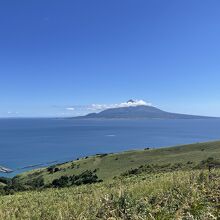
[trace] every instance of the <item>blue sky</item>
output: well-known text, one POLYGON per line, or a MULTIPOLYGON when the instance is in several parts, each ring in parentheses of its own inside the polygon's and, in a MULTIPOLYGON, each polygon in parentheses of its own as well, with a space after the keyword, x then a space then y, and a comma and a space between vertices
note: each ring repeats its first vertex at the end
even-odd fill
POLYGON ((89 106, 93 104, 114 104, 124 102, 131 98, 146 100, 167 111, 206 115, 213 115, 220 116, 220 40, 220 1, 216 0, 209 1, 199 0, 113 0, 109 1, 99 0, 65 0, 61 1, 55 0, 9 0, 0 2, 0 117, 25 116, 67 116, 84 113, 80 110, 74 111, 66 109, 75 106, 89 106))

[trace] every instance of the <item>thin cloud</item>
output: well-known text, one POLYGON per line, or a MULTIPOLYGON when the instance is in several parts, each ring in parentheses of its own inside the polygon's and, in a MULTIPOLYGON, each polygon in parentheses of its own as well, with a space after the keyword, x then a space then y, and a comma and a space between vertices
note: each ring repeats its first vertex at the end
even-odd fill
POLYGON ((152 104, 148 102, 146 102, 143 100, 130 100, 130 101, 117 104, 93 104, 88 107, 87 110, 91 110, 96 111, 108 109, 113 108, 128 107, 145 106, 152 106, 152 104))
POLYGON ((73 107, 67 107, 66 110, 70 111, 74 111, 76 109, 73 107))
POLYGON ((8 111, 7 114, 11 114, 9 115, 14 114, 19 114, 19 112, 8 111))
POLYGON ((58 106, 52 106, 54 107, 62 109, 69 112, 68 115, 70 112, 74 112, 74 116, 76 114, 84 114, 94 112, 99 112, 107 109, 114 108, 128 107, 143 106, 152 106, 152 104, 143 100, 130 100, 127 102, 118 103, 112 104, 96 104, 82 105, 78 105, 62 106, 64 107, 58 106))

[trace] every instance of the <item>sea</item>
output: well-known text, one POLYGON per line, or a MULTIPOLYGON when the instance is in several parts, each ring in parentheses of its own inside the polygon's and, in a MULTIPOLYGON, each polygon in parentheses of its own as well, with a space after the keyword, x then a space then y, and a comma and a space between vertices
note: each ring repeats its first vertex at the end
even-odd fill
POLYGON ((178 120, 174 119, 148 119, 144 120, 132 119, 133 120, 125 119, 108 120, 100 119, 53 119, 0 119, 0 165, 12 169, 14 172, 7 174, 0 173, 0 176, 12 176, 27 170, 50 165, 56 163, 61 163, 82 157, 92 155, 103 153, 112 153, 136 149, 165 147, 193 143, 220 140, 220 119, 182 119, 178 120))

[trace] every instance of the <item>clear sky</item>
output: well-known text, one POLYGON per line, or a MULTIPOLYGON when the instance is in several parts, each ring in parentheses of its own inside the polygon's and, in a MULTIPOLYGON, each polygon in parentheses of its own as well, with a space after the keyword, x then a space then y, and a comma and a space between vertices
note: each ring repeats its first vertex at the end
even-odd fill
POLYGON ((112 104, 124 102, 131 98, 145 100, 167 111, 206 115, 213 115, 220 116, 220 0, 214 0, 76 0, 0 0, 0 117, 23 116, 56 116, 81 114, 80 110, 73 111, 73 106, 88 106, 92 104, 112 104))

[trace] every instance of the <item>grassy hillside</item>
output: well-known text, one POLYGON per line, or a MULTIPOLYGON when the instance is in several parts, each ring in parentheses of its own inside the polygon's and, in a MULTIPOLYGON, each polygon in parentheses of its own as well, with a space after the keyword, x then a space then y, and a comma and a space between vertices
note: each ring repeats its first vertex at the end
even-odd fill
POLYGON ((0 219, 9 220, 13 219, 24 220, 81 220, 155 220, 184 219, 188 220, 199 219, 220 219, 220 168, 220 142, 210 142, 160 149, 150 149, 134 151, 129 151, 116 154, 106 154, 93 156, 62 164, 51 167, 35 170, 21 174, 13 179, 2 178, 3 188, 0 187, 0 219), (54 181, 60 183, 57 185, 53 185, 54 181), (105 180, 99 183, 99 179, 105 180), (84 172, 88 170, 93 172, 84 172))
POLYGON ((210 157, 212 157, 216 160, 220 160, 220 142, 210 142, 206 143, 200 143, 175 147, 158 149, 152 149, 129 151, 121 153, 115 154, 105 154, 101 155, 91 156, 87 158, 82 158, 78 160, 55 166, 50 169, 46 168, 36 170, 24 173, 18 176, 18 179, 24 183, 31 180, 36 178, 43 177, 45 183, 51 183, 55 179, 59 178, 62 176, 67 176, 79 174, 87 170, 95 171, 98 177, 104 181, 109 180, 116 176, 118 176, 127 170, 134 169, 142 165, 147 165, 151 164, 156 165, 175 164, 179 163, 186 164, 190 164, 190 166, 195 166, 203 160, 205 160, 210 157))
POLYGON ((15 219, 22 220, 28 220, 32 219, 37 220, 104 220, 162 220, 184 219, 188 220, 199 219, 210 220, 219 219, 220 215, 219 203, 220 193, 219 189, 220 181, 220 170, 214 170, 210 173, 207 171, 193 170, 195 171, 181 171, 156 174, 147 174, 135 175, 101 183, 58 189, 49 189, 41 191, 32 191, 17 193, 14 195, 4 196, 0 196, 0 219, 9 220, 15 219))

